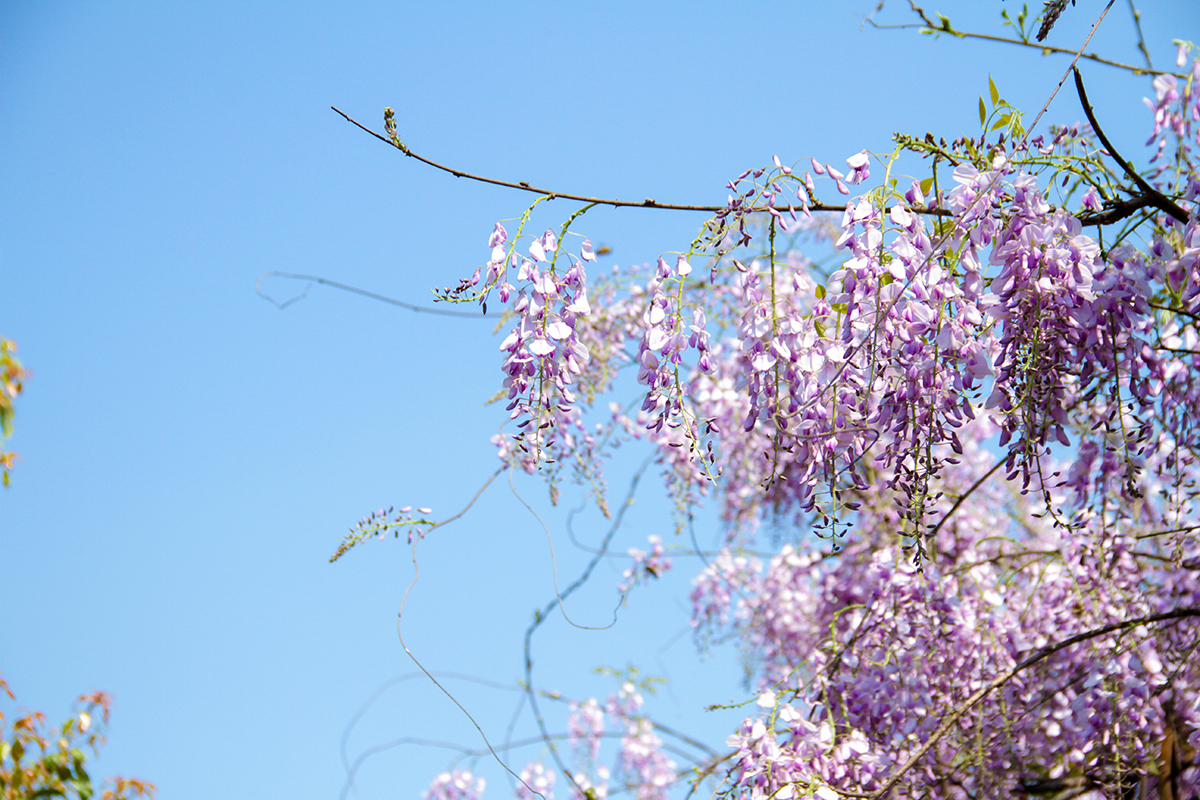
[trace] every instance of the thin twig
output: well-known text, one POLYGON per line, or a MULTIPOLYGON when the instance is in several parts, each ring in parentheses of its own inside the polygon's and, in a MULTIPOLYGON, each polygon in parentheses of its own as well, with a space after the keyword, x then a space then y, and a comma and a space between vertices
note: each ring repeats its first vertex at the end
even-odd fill
MULTIPOLYGON (((566 193, 532 186, 527 182, 512 182, 469 173, 433 161, 416 153, 401 143, 388 138, 370 129, 332 105, 332 110, 357 127, 409 156, 437 169, 459 177, 499 186, 535 193, 552 199, 559 198, 598 205, 704 212, 714 214, 729 211, 729 206, 661 203, 649 198, 642 201, 626 201, 566 193)), ((1101 226, 1130 215, 1146 204, 1127 201, 1113 207, 1119 209, 1079 218, 1082 226, 1101 226)), ((319 279, 315 280, 416 310, 459 316, 480 316, 475 314, 448 312, 413 306, 374 295, 370 293, 319 279)), ((902 206, 909 212, 927 216, 952 217, 954 212, 949 209, 915 204, 902 206)), ((833 205, 811 201, 807 206, 809 211, 845 212, 847 205, 833 205)), ((742 209, 743 213, 769 213, 772 209, 765 205, 742 209)), ((892 207, 883 207, 883 214, 891 213, 892 207)), ((295 300, 290 300, 279 307, 285 307, 295 300)), ((1043 107, 1038 120, 1047 108, 1043 107)), ((1054 98, 1053 93, 1046 105, 1054 98)))
MULTIPOLYGON (((511 182, 468 173, 436 162, 416 153, 403 144, 382 135, 363 125, 336 107, 330 108, 356 126, 384 142, 400 150, 406 155, 433 167, 458 177, 530 192, 553 198, 559 198, 616 207, 643 207, 713 213, 726 210, 727 206, 709 206, 681 204, 660 203, 650 198, 640 201, 624 201, 617 199, 606 199, 572 194, 534 187, 527 182, 511 182)), ((845 206, 829 206, 819 203, 812 203, 808 207, 813 210, 830 211, 845 211, 845 206)))
MULTIPOLYGON (((414 538, 410 545, 414 574, 403 595, 397 617, 397 635, 404 651, 413 662, 448 699, 461 710, 478 732, 487 748, 499 765, 531 792, 546 800, 545 796, 531 787, 500 758, 481 726, 453 694, 449 692, 410 650, 403 636, 402 623, 404 610, 409 596, 419 577, 419 566, 416 556, 416 547, 421 538, 414 538)), ((445 520, 434 525, 428 530, 443 526, 462 517, 473 505, 483 492, 498 475, 508 467, 507 465, 498 469, 483 485, 471 500, 460 512, 445 520)))
POLYGON ((255 285, 256 293, 282 310, 307 295, 307 286, 303 293, 281 303, 263 292, 260 287, 263 280, 271 276, 302 280, 306 280, 357 294, 418 312, 428 313, 446 316, 480 318, 485 315, 479 313, 452 311, 416 305, 315 276, 274 271, 269 271, 260 276, 255 285))
MULTIPOLYGON (((416 153, 403 144, 388 138, 365 126, 332 105, 331 109, 356 126, 380 140, 400 150, 406 155, 433 167, 458 177, 529 192, 552 198, 559 198, 587 203, 617 207, 632 207, 716 213, 729 210, 729 206, 662 203, 650 198, 640 201, 627 201, 572 194, 532 186, 527 182, 511 182, 468 173, 436 162, 416 153)), ((948 217, 952 215, 951 210, 914 205, 905 207, 913 213, 948 217)), ((819 202, 810 202, 806 207, 811 211, 845 212, 846 205, 832 205, 819 202)), ((771 210, 766 205, 742 210, 748 213, 767 213, 771 210)))
POLYGON ((1130 9, 1138 39, 1138 49, 1142 54, 1146 62, 1148 70, 1153 71, 1151 57, 1146 46, 1145 41, 1140 23, 1140 12, 1137 10, 1133 0, 1128 0, 1128 4, 1130 9))
POLYGON ((1200 321, 1200 314, 1183 309, 1163 305, 1148 301, 1147 303, 1151 308, 1171 312, 1175 314, 1186 316, 1194 320, 1200 321))
POLYGON ((971 495, 1007 461, 1007 457, 999 461, 973 484, 969 489, 960 496, 957 499, 950 509, 944 514, 927 536, 927 539, 932 541, 940 529, 950 518, 967 498, 971 495))
MULTIPOLYGON (((346 772, 346 782, 339 797, 343 800, 353 785, 355 776, 359 766, 368 756, 401 743, 420 743, 453 748, 458 747, 455 745, 411 739, 397 740, 388 744, 375 746, 359 756, 354 765, 350 764, 347 753, 347 745, 350 734, 361 718, 374 703, 388 688, 399 683, 418 678, 424 678, 425 674, 418 672, 411 672, 390 679, 381 684, 360 707, 347 724, 342 735, 340 750, 344 768, 346 772)), ((521 691, 520 687, 513 685, 507 685, 465 674, 450 672, 436 672, 437 677, 461 679, 497 689, 511 691, 521 691)))
MULTIPOLYGON (((1068 49, 999 36, 967 32, 936 24, 926 17, 922 8, 909 1, 915 12, 921 17, 925 24, 878 25, 869 19, 865 20, 877 29, 906 29, 917 28, 927 33, 935 34, 946 33, 957 38, 971 38, 1037 49, 1044 54, 1062 54, 1075 55, 1077 51, 1068 49)), ((1178 78, 1186 80, 1188 75, 1139 67, 1103 58, 1093 53, 1081 53, 1080 57, 1098 63, 1129 71, 1135 74, 1174 75, 1178 78)))
POLYGON ((658 722, 651 720, 653 727, 694 747, 705 752, 715 758, 719 755, 710 747, 702 742, 658 722))
POLYGON ((1068 76, 1074 70, 1077 75, 1076 65, 1082 54, 1101 23, 1116 0, 1110 0, 1093 24, 1083 44, 1075 54, 1070 65, 1041 109, 1026 131, 1031 131, 1036 128, 1038 122, 1047 110, 1068 76))
MULTIPOLYGON (((652 461, 648 458, 631 479, 627 495, 600 544, 599 550, 588 563, 578 578, 561 593, 556 590, 556 597, 540 610, 535 609, 533 621, 525 631, 524 640, 524 688, 539 731, 546 740, 547 748, 559 769, 582 795, 585 788, 579 784, 574 775, 566 766, 558 750, 549 739, 549 732, 537 703, 537 698, 533 688, 532 670, 533 666, 532 649, 532 638, 534 633, 549 617, 556 605, 562 609, 565 600, 588 581, 591 574, 607 552, 608 545, 621 526, 626 512, 633 504, 633 499, 642 476, 652 461)), ((614 624, 617 612, 614 608, 614 624)))
POLYGON ((1172 533, 1187 532, 1194 530, 1200 530, 1200 525, 1195 526, 1190 526, 1136 535, 1136 538, 1140 540, 1147 538, 1151 538, 1163 535, 1167 535, 1172 533))

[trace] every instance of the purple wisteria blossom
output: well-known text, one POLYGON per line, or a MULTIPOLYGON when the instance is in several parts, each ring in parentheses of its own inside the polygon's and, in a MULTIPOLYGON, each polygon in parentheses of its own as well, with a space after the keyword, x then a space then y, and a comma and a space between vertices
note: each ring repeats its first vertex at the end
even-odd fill
POLYGON ((524 767, 520 774, 521 783, 517 784, 516 795, 520 800, 532 800, 540 795, 543 800, 553 800, 553 789, 556 779, 556 774, 546 769, 541 762, 532 762, 524 767))
POLYGON ((455 769, 451 771, 441 773, 433 779, 428 790, 423 794, 424 800, 480 800, 486 784, 483 778, 474 776, 470 770, 455 769))
MULTIPOLYGON (((749 170, 727 183, 727 203, 688 244, 642 267, 599 274, 594 247, 563 226, 534 237, 495 225, 487 265, 456 289, 461 297, 507 304, 502 370, 510 426, 493 439, 506 465, 550 476, 553 498, 564 463, 606 509, 600 464, 636 439, 656 457, 682 531, 705 501, 714 504, 722 530, 712 550, 665 543, 663 530, 646 533, 649 549, 630 548, 619 592, 664 573, 686 553, 701 563, 692 585, 692 626, 700 648, 736 642, 745 665, 751 714, 690 773, 675 762, 632 679, 603 704, 593 698, 568 706, 564 782, 572 798, 599 800, 616 791, 649 800, 690 789, 765 800, 853 797, 983 798, 1065 791, 1073 797, 1193 798, 1200 789, 1200 183, 1194 164, 1200 137, 1200 63, 1181 76, 1157 73, 1152 82, 1149 171, 1136 181, 1078 125, 1027 137, 1012 116, 991 133, 955 140, 896 136, 899 148, 929 167, 927 173, 849 195, 872 178, 867 149, 846 159, 847 173, 816 159, 749 170), (836 215, 816 211, 820 193, 846 199, 836 215), (620 740, 615 756, 600 763, 605 736, 620 740)), ((428 800, 477 800, 483 781, 458 771, 437 777, 428 800)), ((549 798, 554 775, 536 761, 521 777, 549 798)), ((877 158, 877 174, 896 175, 898 160, 877 158)), ((387 526, 414 522, 380 512, 387 526)))

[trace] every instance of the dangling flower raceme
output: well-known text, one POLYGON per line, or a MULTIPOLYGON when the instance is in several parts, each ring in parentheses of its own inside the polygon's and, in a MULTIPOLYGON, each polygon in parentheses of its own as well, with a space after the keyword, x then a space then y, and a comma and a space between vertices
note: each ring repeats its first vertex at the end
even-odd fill
MULTIPOLYGON (((1015 764, 1028 771, 1023 787, 1076 778, 1111 794, 1125 792, 1133 774, 1150 781, 1167 732, 1200 727, 1196 610, 1200 610, 1200 549, 1196 545, 1200 388, 1200 230, 1195 210, 1200 184, 1189 161, 1199 110, 1192 82, 1161 76, 1154 83, 1155 186, 1186 208, 1187 220, 1159 215, 1121 234, 1096 233, 1124 189, 1096 170, 1087 126, 1055 129, 1047 137, 910 142, 913 151, 953 170, 849 199, 838 218, 812 213, 821 176, 841 194, 871 177, 867 151, 847 158, 848 174, 813 159, 802 175, 781 161, 730 180, 728 202, 684 253, 589 283, 583 269, 596 256, 588 242, 568 255, 565 232, 513 240, 497 225, 487 267, 462 284, 512 303, 513 327, 502 345, 508 410, 517 429, 496 439, 502 457, 532 472, 582 454, 594 466, 609 446, 637 436, 654 447, 673 495, 686 514, 706 497, 717 497, 726 538, 693 583, 693 624, 700 644, 740 641, 761 707, 731 738, 730 792, 768 799, 878 791, 918 753, 924 761, 903 775, 913 795, 1003 796, 1012 792, 1015 764), (797 533, 761 557, 749 552, 762 521, 794 521, 797 533), (837 262, 825 270, 795 250, 821 231, 837 262), (624 364, 639 395, 630 404, 608 404, 624 364), (1057 183, 1082 171, 1081 198, 1057 183), (598 402, 606 424, 601 435, 587 416, 598 402)), ((567 727, 585 763, 571 789, 603 795, 609 778, 595 765, 606 714, 624 730, 615 775, 640 797, 659 798, 678 777, 630 685, 607 704, 573 705, 567 727)), ((623 577, 622 590, 666 568, 665 549, 656 534, 623 577)), ((1178 789, 1193 792, 1199 770, 1184 770, 1178 789)))

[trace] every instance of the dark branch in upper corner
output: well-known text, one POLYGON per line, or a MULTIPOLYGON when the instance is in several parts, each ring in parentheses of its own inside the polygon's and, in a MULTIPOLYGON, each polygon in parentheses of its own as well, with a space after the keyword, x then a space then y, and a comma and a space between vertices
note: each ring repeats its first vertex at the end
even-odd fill
POLYGON ((1076 89, 1084 111, 1093 129, 1107 151, 1142 192, 1138 195, 1134 195, 1130 200, 1118 203, 1113 208, 1088 218, 1110 215, 1106 223, 1132 214, 1138 209, 1148 205, 1153 206, 1184 224, 1188 221, 1188 213, 1169 198, 1158 191, 1137 173, 1121 156, 1108 139, 1097 121, 1085 91, 1080 71, 1076 67, 1073 71, 1076 89))
MULTIPOLYGON (((714 214, 730 210, 727 205, 718 206, 663 203, 650 198, 640 201, 626 201, 571 194, 534 187, 524 181, 515 183, 472 174, 435 162, 414 152, 399 140, 386 137, 366 127, 335 107, 331 106, 334 111, 359 128, 380 140, 400 150, 406 155, 433 167, 459 177, 542 195, 551 198, 560 198, 598 205, 617 207, 632 207, 704 212, 714 214)), ((844 212, 847 206, 812 202, 806 207, 811 211, 844 212)), ((909 210, 918 213, 939 216, 949 216, 953 213, 946 209, 912 206, 909 210)), ((747 208, 742 211, 768 213, 768 206, 747 208)))

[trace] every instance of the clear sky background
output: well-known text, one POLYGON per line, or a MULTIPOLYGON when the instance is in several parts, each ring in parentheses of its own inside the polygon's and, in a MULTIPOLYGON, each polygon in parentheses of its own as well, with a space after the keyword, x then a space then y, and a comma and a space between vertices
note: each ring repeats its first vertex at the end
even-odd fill
MULTIPOLYGON (((428 505, 440 519, 462 508, 497 464, 489 439, 507 414, 483 403, 498 388, 500 359, 490 321, 426 316, 320 286, 282 312, 255 295, 255 279, 269 270, 314 274, 412 302, 427 302, 429 286, 452 284, 485 261, 491 224, 520 214, 531 198, 433 171, 359 131, 329 109, 332 104, 379 130, 384 105, 394 107, 403 140, 419 153, 467 170, 583 194, 690 203, 723 203, 726 181, 748 167, 811 156, 836 164, 862 148, 889 151, 892 131, 953 137, 978 131, 977 103, 991 73, 1007 101, 1034 114, 1065 70, 1068 59, 1000 45, 861 28, 874 1, 761 3, 657 2, 495 3, 7 2, 0 4, 0 336, 15 339, 32 376, 17 408, 13 486, 0 493, 0 669, 24 705, 64 719, 76 694, 96 688, 116 696, 110 742, 94 772, 134 774, 158 783, 161 798, 337 797, 346 783, 339 742, 356 711, 379 686, 414 669, 395 637, 396 609, 414 571, 407 548, 394 542, 365 544, 333 566, 326 562, 350 524, 379 506, 428 505)), ((494 485, 465 519, 437 532, 419 547, 421 577, 406 607, 406 639, 426 666, 511 684, 522 672, 521 636, 531 616, 555 594, 547 534, 505 485, 494 485)), ((741 713, 705 714, 704 705, 746 699, 736 653, 722 649, 699 661, 687 633, 687 588, 697 564, 680 559, 672 575, 634 594, 611 631, 578 631, 556 617, 534 640, 539 683, 581 698, 615 688, 592 667, 632 663, 672 680, 648 710, 719 748, 741 713)), ((426 681, 410 680, 386 689, 348 736, 348 758, 402 738, 480 745, 471 723, 426 681)), ((596 209, 575 227, 614 249, 606 264, 641 264, 686 244, 704 217, 676 212, 596 209)), ((1150 79, 1088 64, 1083 67, 1099 115, 1123 153, 1145 164, 1150 79)), ((356 796, 416 798, 455 751, 404 742, 367 758, 357 776, 356 796)), ((1138 0, 1147 45, 1158 67, 1172 66, 1174 37, 1200 39, 1200 6, 1192 0, 1138 0)), ((565 523, 578 491, 552 509, 539 482, 522 476, 513 485, 542 515, 555 541, 560 582, 572 579, 588 555, 570 544, 565 523)), ((450 678, 448 683, 493 738, 502 740, 519 695, 450 678)), ((672 527, 652 472, 613 546, 620 552, 672 527)), ((608 624, 623 562, 613 561, 569 610, 586 625, 608 624)), ((1128 5, 1118 0, 1091 49, 1139 64, 1128 5)), ((999 33, 1001 1, 929 3, 963 29, 999 33)), ((1103 4, 1086 0, 1065 12, 1051 43, 1077 47, 1103 4)), ((615 506, 644 452, 631 447, 610 481, 615 506)), ((579 541, 595 544, 607 527, 593 508, 573 520, 579 541)), ((1083 119, 1068 85, 1042 124, 1083 119)), ((501 771, 483 758, 489 798, 511 796, 501 771)), ((558 224, 575 206, 555 200, 532 229, 558 224)), ((912 22, 905 3, 889 0, 878 21, 912 22)), ((277 279, 263 289, 282 298, 304 289, 277 279)), ((543 753, 536 745, 511 755, 516 768, 543 753)), ((702 517, 700 541, 716 542, 716 523, 702 517)), ((548 707, 550 727, 562 730, 564 708, 548 707)), ((514 739, 531 733, 528 713, 517 719, 514 739)))

